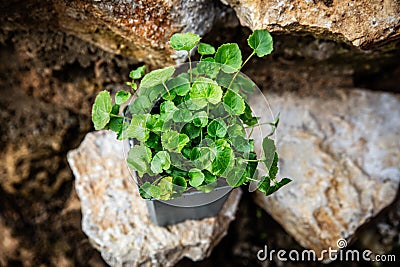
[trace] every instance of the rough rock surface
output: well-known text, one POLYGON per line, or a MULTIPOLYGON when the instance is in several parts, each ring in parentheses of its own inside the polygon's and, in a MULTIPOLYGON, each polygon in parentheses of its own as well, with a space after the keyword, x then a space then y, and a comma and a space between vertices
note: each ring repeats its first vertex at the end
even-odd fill
POLYGON ((122 149, 122 143, 116 140, 114 133, 102 131, 88 134, 78 149, 69 152, 68 160, 76 178, 75 184, 78 195, 81 201, 83 218, 82 223, 83 230, 88 236, 94 246, 99 249, 106 262, 112 266, 135 266, 140 264, 147 266, 171 266, 185 256, 193 260, 200 260, 209 255, 212 249, 226 233, 229 224, 234 218, 241 194, 239 189, 233 191, 217 217, 196 221, 192 220, 166 227, 159 227, 151 223, 147 216, 147 208, 144 200, 140 198, 135 185, 130 180, 130 175, 124 160, 122 149))
POLYGON ((271 1, 253 0, 223 0, 223 2, 232 6, 240 20, 242 25, 255 29, 265 28, 273 32, 287 32, 311 33, 318 36, 322 36, 351 43, 355 46, 365 49, 369 49, 381 44, 400 37, 400 6, 397 0, 377 1, 319 0, 275 0, 271 1))
POLYGON ((324 96, 317 97, 312 95, 301 97, 289 92, 279 96, 274 94, 267 95, 273 110, 281 112, 281 122, 277 134, 277 144, 280 155, 280 177, 291 177, 294 181, 273 195, 268 197, 258 193, 255 199, 258 204, 269 212, 302 246, 314 249, 318 254, 322 249, 337 248, 338 239, 354 240, 356 230, 380 212, 394 200, 399 187, 400 171, 400 97, 388 93, 370 92, 355 89, 326 91, 324 96))
POLYGON ((5 30, 13 30, 26 27, 32 21, 36 22, 35 26, 40 28, 63 32, 78 37, 95 45, 106 51, 132 58, 138 62, 143 61, 152 65, 162 65, 166 63, 172 63, 175 56, 166 44, 173 33, 190 31, 202 35, 209 31, 218 15, 224 12, 220 9, 221 5, 217 2, 208 0, 195 1, 185 0, 151 1, 124 1, 120 0, 106 1, 99 0, 95 1, 76 1, 55 0, 47 1, 29 0, 20 5, 13 2, 0 4, 0 8, 8 17, 3 21, 5 30))

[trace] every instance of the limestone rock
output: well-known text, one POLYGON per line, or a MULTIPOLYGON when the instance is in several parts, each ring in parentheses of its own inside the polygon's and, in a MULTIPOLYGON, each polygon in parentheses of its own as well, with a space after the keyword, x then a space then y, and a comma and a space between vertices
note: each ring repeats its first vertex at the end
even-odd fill
POLYGON ((315 35, 327 37, 332 39, 345 41, 351 43, 355 46, 365 49, 369 49, 400 37, 400 6, 397 0, 377 1, 317 0, 280 0, 270 1, 254 0, 250 1, 246 0, 223 0, 223 2, 232 6, 236 12, 241 24, 252 29, 258 29, 265 28, 273 32, 288 32, 311 33, 315 35))
POLYGON ((226 233, 229 224, 234 218, 241 194, 239 190, 233 191, 217 217, 204 219, 198 221, 190 220, 166 227, 159 227, 151 223, 148 218, 147 208, 144 200, 140 198, 135 184, 130 179, 130 174, 124 161, 122 143, 117 141, 113 133, 104 131, 89 133, 78 149, 69 152, 68 160, 76 178, 75 185, 81 204, 83 217, 82 222, 83 231, 87 234, 91 242, 101 253, 106 262, 112 266, 171 266, 185 256, 193 260, 200 260, 209 255, 212 249, 226 233))
MULTIPOLYGON (((399 187, 400 175, 400 97, 388 93, 354 90, 332 90, 319 97, 311 96, 299 97, 290 92, 279 96, 271 94, 267 96, 275 112, 280 111, 281 119, 277 134, 277 145, 280 156, 280 176, 293 178, 293 182, 269 197, 258 193, 255 198, 256 202, 273 216, 302 246, 313 249, 319 254, 322 249, 337 248, 337 241, 342 238, 349 242, 354 239, 356 230, 375 216, 394 200, 399 187)), ((260 100, 259 101, 257 110, 262 113, 260 100)))

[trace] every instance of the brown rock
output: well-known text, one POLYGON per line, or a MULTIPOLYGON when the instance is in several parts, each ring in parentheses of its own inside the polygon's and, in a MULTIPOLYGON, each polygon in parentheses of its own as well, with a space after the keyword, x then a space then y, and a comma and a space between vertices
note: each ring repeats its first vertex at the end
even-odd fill
POLYGON ((108 52, 129 57, 139 62, 145 62, 151 65, 161 65, 174 63, 173 59, 179 56, 167 46, 170 36, 176 32, 192 32, 202 35, 209 31, 218 15, 221 13, 220 4, 212 1, 204 0, 194 2, 187 0, 151 1, 134 0, 124 1, 120 0, 106 1, 73 1, 53 0, 45 2, 32 0, 22 4, 8 3, 1 3, 0 7, 7 17, 3 22, 7 31, 23 28, 35 27, 60 31, 76 36, 97 46, 108 52), (34 21, 34 25, 29 24, 34 21))
POLYGON ((232 6, 236 12, 243 26, 247 26, 254 30, 265 28, 273 32, 280 32, 291 33, 295 32, 304 33, 311 33, 317 36, 325 37, 336 40, 345 41, 363 49, 370 49, 400 37, 400 6, 396 0, 378 1, 316 0, 291 0, 269 1, 255 0, 251 1, 237 0, 223 0, 223 2, 232 6))
POLYGON ((208 256, 213 248, 226 233, 229 224, 234 218, 241 194, 239 190, 233 191, 217 217, 195 221, 191 220, 166 227, 159 227, 150 222, 145 201, 139 195, 136 186, 132 180, 123 157, 122 143, 117 141, 113 133, 104 131, 88 134, 78 149, 69 152, 68 160, 76 178, 75 184, 82 208, 82 227, 92 243, 101 253, 106 262, 112 266, 172 266, 185 256, 193 260, 200 260, 208 256))
MULTIPOLYGON (((336 250, 338 239, 344 239, 349 242, 356 238, 355 232, 394 200, 399 187, 400 175, 400 108, 400 97, 388 93, 370 92, 355 89, 326 91, 325 95, 300 97, 292 93, 285 93, 281 95, 269 94, 268 98, 274 111, 281 113, 281 121, 277 134, 277 145, 280 156, 280 176, 293 178, 293 182, 269 197, 262 194, 256 194, 255 201, 273 216, 302 246, 313 249, 318 253, 330 247, 336 250)), ((259 100, 257 109, 259 113, 262 103, 259 100)))

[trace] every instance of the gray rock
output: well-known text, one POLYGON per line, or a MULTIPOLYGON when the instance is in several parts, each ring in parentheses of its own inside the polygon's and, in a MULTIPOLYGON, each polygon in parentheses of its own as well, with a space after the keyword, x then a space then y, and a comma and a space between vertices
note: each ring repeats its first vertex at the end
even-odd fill
POLYGON ((308 0, 281 0, 277 1, 243 0, 223 0, 223 2, 232 6, 236 12, 241 24, 252 29, 261 29, 265 28, 274 32, 297 33, 311 33, 315 35, 348 42, 355 46, 367 49, 374 48, 382 44, 392 40, 396 40, 400 35, 400 9, 397 0, 390 0, 382 2, 363 0, 365 1, 326 0, 322 1, 308 0))
POLYGON ((200 220, 190 220, 166 227, 159 227, 151 223, 148 217, 148 213, 145 201, 139 195, 136 186, 131 178, 123 156, 122 142, 117 141, 113 133, 102 131, 88 134, 78 149, 68 152, 68 160, 76 178, 75 182, 76 190, 81 202, 82 212, 82 228, 92 243, 100 252, 105 261, 112 266, 171 266, 184 257, 197 261, 206 257, 210 254, 212 249, 226 233, 230 222, 234 219, 236 210, 241 196, 240 188, 233 191, 217 217, 200 220))
MULTIPOLYGON (((278 149, 280 156, 280 176, 293 178, 293 182, 267 198, 262 194, 256 194, 255 201, 268 212, 304 247, 313 249, 318 253, 329 247, 337 248, 337 241, 342 238, 349 242, 355 238, 355 232, 394 200, 399 187, 400 173, 400 98, 389 93, 371 92, 353 89, 327 91, 321 96, 307 96, 301 97, 292 93, 270 94, 268 98, 273 110, 281 113, 281 122, 276 136, 278 149)), ((262 101, 256 101, 257 112, 263 112, 262 101)))

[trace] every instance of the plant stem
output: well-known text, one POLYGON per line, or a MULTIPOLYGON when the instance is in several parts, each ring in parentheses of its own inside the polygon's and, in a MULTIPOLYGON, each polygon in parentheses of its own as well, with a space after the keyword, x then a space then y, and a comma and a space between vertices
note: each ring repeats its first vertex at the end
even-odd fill
POLYGON ((266 123, 259 123, 251 126, 247 126, 244 128, 252 128, 268 124, 272 126, 274 126, 273 123, 269 122, 264 122, 266 123))
POLYGON ((250 139, 254 130, 254 128, 253 126, 250 132, 249 137, 250 139))
POLYGON ((151 183, 153 184, 154 185, 163 178, 164 178, 164 177, 160 175, 160 177, 159 177, 151 183))
POLYGON ((238 70, 234 75, 227 89, 230 90, 230 88, 237 76, 240 71, 243 67, 250 59, 255 53, 254 50, 244 62, 238 70))
POLYGON ((111 114, 109 114, 111 118, 112 117, 122 118, 130 121, 131 119, 127 117, 113 114, 109 113, 111 114))
POLYGON ((245 61, 240 68, 241 69, 242 69, 244 65, 248 62, 255 53, 255 51, 253 51, 245 61))
POLYGON ((170 92, 168 88, 165 83, 162 83, 168 94, 169 98, 170 101, 171 99, 171 97, 170 92))
POLYGON ((253 160, 245 159, 240 159, 247 162, 262 162, 264 160, 266 159, 257 159, 253 160))

